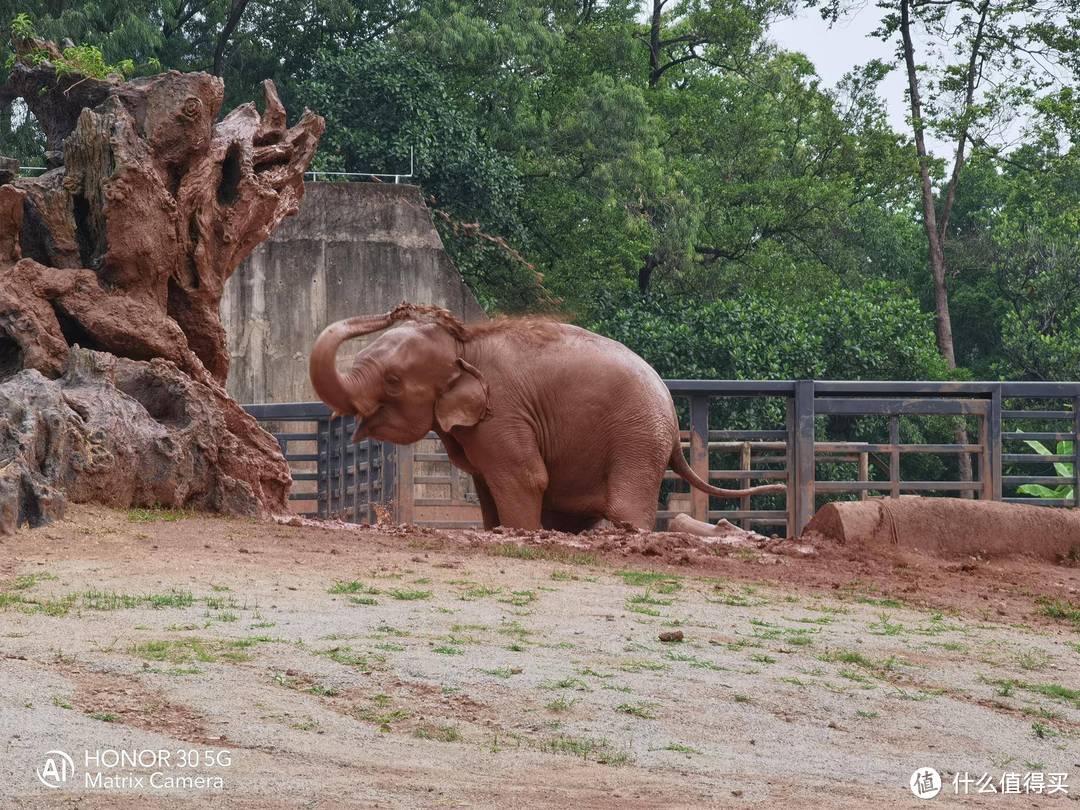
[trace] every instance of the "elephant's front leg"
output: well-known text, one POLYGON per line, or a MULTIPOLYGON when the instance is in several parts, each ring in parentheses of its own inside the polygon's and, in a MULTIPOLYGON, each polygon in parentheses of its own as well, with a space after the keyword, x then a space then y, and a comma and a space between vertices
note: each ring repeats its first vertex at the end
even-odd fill
POLYGON ((542 504, 548 480, 546 471, 538 458, 535 463, 527 463, 515 468, 503 468, 490 474, 485 473, 484 480, 497 510, 498 524, 506 527, 537 530, 542 528, 541 520, 542 504))
POLYGON ((486 483, 482 477, 474 474, 473 479, 482 515, 483 525, 486 530, 490 530, 499 524, 499 513, 494 499, 486 483))
POLYGON ((499 515, 499 525, 514 529, 541 529, 540 514, 543 501, 543 492, 546 486, 538 487, 535 482, 523 480, 519 477, 509 478, 497 478, 486 480, 499 515))

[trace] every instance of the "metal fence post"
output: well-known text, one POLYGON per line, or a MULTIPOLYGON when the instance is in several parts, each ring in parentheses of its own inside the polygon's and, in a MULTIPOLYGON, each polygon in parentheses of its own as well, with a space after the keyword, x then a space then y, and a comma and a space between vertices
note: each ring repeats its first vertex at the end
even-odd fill
POLYGON ((900 484, 901 473, 900 468, 900 454, 899 447, 900 441, 899 416, 895 414, 889 416, 889 442, 892 447, 889 457, 890 497, 899 498, 901 493, 900 484))
MULTIPOLYGON (((795 384, 793 431, 795 485, 794 498, 794 526, 788 526, 789 535, 799 536, 813 515, 815 499, 815 463, 814 430, 815 418, 814 389, 815 385, 813 380, 797 380, 795 384)), ((789 489, 788 497, 793 498, 789 489)))
POLYGON ((999 383, 992 389, 989 411, 986 416, 987 428, 988 451, 990 455, 990 472, 993 484, 993 500, 1002 501, 1002 388, 999 383))
MULTIPOLYGON (((709 398, 705 395, 690 396, 690 466, 704 482, 709 483, 709 454, 708 445, 709 423, 709 398)), ((691 488, 691 516, 698 520, 708 522, 708 517, 710 495, 695 488, 691 488)))
POLYGON ((393 502, 396 508, 395 520, 399 523, 412 523, 415 519, 414 490, 414 445, 401 446, 395 444, 396 466, 396 475, 393 481, 395 489, 393 502))
POLYGON ((316 512, 319 517, 326 517, 328 508, 327 500, 329 496, 328 487, 328 471, 329 449, 328 432, 329 422, 328 418, 317 418, 316 423, 316 512))
POLYGON ((1073 418, 1074 426, 1073 431, 1074 435, 1073 439, 1074 447, 1074 504, 1080 508, 1080 394, 1073 397, 1072 403, 1073 407, 1073 418))

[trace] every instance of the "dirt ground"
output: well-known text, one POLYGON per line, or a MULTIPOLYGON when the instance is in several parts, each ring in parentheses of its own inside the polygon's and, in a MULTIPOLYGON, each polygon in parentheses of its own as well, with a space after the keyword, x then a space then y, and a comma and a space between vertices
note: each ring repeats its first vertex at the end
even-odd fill
POLYGON ((946 784, 937 800, 957 805, 1074 807, 1080 793, 1080 568, 1019 561, 941 560, 914 555, 862 560, 854 550, 824 548, 806 558, 776 543, 761 548, 721 547, 683 536, 608 532, 585 538, 281 523, 195 516, 182 513, 76 507, 65 521, 0 540, 0 806, 18 808, 290 808, 510 806, 667 807, 841 807, 920 806, 907 785, 914 770, 933 766, 946 784), (1068 795, 953 795, 954 774, 1069 773, 1068 795), (86 756, 110 750, 167 753, 146 764, 87 768, 86 756), (46 788, 37 774, 56 749, 72 756, 75 770, 56 789, 46 788), (85 785, 95 769, 120 784, 85 785), (660 641, 678 630, 682 641, 660 641))

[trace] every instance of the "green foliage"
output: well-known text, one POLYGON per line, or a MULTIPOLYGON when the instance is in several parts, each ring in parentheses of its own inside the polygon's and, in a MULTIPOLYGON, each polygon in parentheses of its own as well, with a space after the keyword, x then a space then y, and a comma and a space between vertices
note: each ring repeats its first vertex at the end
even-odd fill
MULTIPOLYGON (((82 0, 36 7, 0 0, 0 19, 11 19, 13 36, 82 43, 65 50, 59 72, 129 76, 166 69, 213 70, 225 78, 226 108, 258 96, 258 82, 272 77, 290 114, 307 106, 328 118, 316 169, 404 174, 414 151, 415 181, 434 202, 436 223, 449 253, 489 312, 551 308, 630 345, 667 377, 947 378, 933 339, 933 296, 913 144, 887 121, 881 83, 894 65, 873 60, 827 88, 805 55, 778 50, 768 39, 768 24, 793 9, 788 0, 671 0, 660 7, 653 32, 654 3, 449 0, 251 0, 231 26, 232 0, 178 0, 163 5, 135 0, 82 0)), ((1080 107, 1072 81, 1079 45, 1051 7, 992 6, 984 49, 986 75, 971 105, 964 104, 963 54, 977 23, 977 6, 952 1, 911 5, 918 34, 943 46, 923 53, 925 121, 938 139, 954 138, 965 125, 972 132, 945 243, 959 376, 1075 379, 1080 365, 1080 107), (995 139, 995 126, 1023 110, 1020 143, 1007 147, 995 139), (1018 46, 1057 58, 1057 82, 1039 75, 1018 46)), ((41 164, 42 136, 23 108, 0 109, 0 151, 41 164)), ((938 193, 952 165, 936 159, 930 169, 938 193)), ((884 15, 880 36, 896 37, 897 14, 884 15)), ((826 0, 825 14, 841 14, 847 0, 826 0)))
MULTIPOLYGON (((1074 495, 1074 487, 1069 484, 1061 484, 1053 488, 1038 484, 1024 484, 1017 488, 1018 494, 1047 499, 1072 499, 1074 495)), ((1074 441, 1060 441, 1056 443, 1056 448, 1053 452, 1041 442, 1036 440, 1025 440, 1025 443, 1040 455, 1071 455, 1074 451, 1074 441)), ((1075 464, 1063 462, 1053 462, 1053 467, 1057 476, 1062 477, 1073 477, 1075 464)))
POLYGON ((947 372, 935 349, 929 318, 911 298, 902 297, 893 286, 876 281, 860 291, 842 289, 817 302, 785 303, 757 294, 693 305, 672 296, 657 295, 648 299, 624 300, 610 307, 611 314, 589 324, 591 328, 625 343, 647 359, 663 377, 674 378, 743 379, 763 378, 784 379, 943 379, 947 372))
POLYGON ((29 39, 36 36, 36 30, 29 15, 24 12, 16 15, 12 21, 10 28, 12 39, 29 39))

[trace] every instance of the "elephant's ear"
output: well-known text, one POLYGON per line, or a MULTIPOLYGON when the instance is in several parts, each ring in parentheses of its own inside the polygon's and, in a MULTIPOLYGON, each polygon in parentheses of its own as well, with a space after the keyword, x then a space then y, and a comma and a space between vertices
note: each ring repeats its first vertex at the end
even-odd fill
POLYGON ((441 429, 446 432, 457 426, 473 426, 489 415, 489 398, 488 387, 480 371, 463 359, 459 358, 456 363, 460 369, 451 380, 449 388, 437 401, 435 407, 435 415, 441 429))

